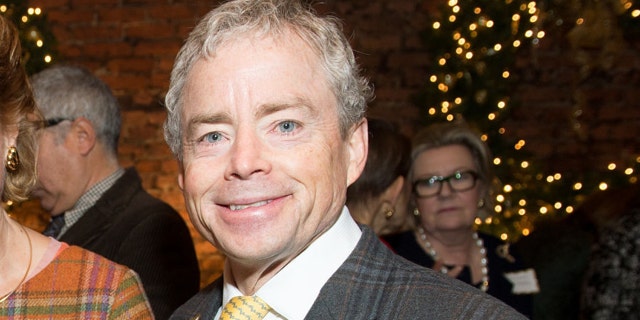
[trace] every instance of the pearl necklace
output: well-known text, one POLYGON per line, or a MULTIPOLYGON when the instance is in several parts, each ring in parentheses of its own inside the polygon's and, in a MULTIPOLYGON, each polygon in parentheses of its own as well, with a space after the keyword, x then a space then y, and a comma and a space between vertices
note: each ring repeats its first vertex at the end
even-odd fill
MULTIPOLYGON (((477 232, 474 232, 472 236, 479 250, 481 256, 480 263, 481 261, 482 282, 480 288, 485 293, 488 289, 489 284, 488 267, 488 261, 486 257, 486 249, 484 246, 483 240, 479 237, 477 232)), ((418 227, 418 232, 421 239, 428 253, 434 261, 438 261, 438 257, 437 253, 430 242, 427 240, 425 232, 422 227, 418 227)), ((446 274, 449 271, 446 266, 443 265, 439 272, 446 274)))
POLYGON ((31 239, 27 231, 24 226, 20 225, 22 230, 25 234, 27 237, 29 245, 29 259, 26 271, 22 278, 16 287, 8 293, 0 298, 0 303, 4 302, 10 296, 23 284, 29 273, 32 261, 32 257, 33 253, 32 248, 32 244, 31 239))

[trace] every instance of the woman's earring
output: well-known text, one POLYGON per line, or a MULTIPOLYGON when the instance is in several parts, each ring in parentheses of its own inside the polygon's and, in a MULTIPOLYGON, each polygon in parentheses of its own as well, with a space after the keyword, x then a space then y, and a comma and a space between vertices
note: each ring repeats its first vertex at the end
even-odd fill
POLYGON ((393 208, 390 208, 384 211, 384 215, 386 219, 387 220, 391 219, 395 212, 394 212, 393 208))
POLYGON ((17 171, 20 164, 20 162, 17 150, 14 146, 11 146, 8 150, 6 158, 6 163, 5 165, 8 171, 13 172, 17 171))
POLYGON ((485 203, 484 199, 480 199, 478 202, 477 207, 480 208, 484 207, 485 203))
POLYGON ((420 217, 420 213, 418 209, 418 208, 415 208, 413 212, 414 216, 418 217, 419 215, 420 217))

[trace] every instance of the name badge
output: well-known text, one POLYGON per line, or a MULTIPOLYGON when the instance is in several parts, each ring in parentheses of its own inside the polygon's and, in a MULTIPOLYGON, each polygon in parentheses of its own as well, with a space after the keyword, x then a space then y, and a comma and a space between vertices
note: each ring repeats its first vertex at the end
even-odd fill
POLYGON ((539 292, 539 287, 536 275, 533 269, 530 268, 525 270, 516 272, 505 273, 505 277, 513 284, 512 293, 515 294, 530 294, 539 292))

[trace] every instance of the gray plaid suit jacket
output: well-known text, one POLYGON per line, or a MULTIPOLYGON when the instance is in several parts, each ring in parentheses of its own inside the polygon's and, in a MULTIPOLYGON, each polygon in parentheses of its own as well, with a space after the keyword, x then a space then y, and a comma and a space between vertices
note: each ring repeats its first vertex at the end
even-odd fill
MULTIPOLYGON (((371 229, 365 226, 360 226, 364 232, 356 247, 349 257, 324 286, 305 319, 351 319, 527 319, 507 305, 471 286, 410 262, 396 255, 381 242, 371 229)), ((213 319, 222 303, 222 277, 220 277, 175 311, 170 319, 213 319)))

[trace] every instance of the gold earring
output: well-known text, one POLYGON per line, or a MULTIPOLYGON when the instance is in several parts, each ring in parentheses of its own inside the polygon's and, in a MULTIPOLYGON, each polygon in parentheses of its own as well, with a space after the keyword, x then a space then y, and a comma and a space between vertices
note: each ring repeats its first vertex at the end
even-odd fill
POLYGON ((484 199, 480 199, 478 202, 477 207, 480 208, 484 207, 485 203, 484 199))
POLYGON ((8 171, 13 172, 17 171, 20 164, 20 162, 17 150, 14 146, 11 146, 8 150, 6 158, 6 165, 5 165, 8 171))
POLYGON ((388 208, 390 209, 385 210, 384 214, 386 219, 388 220, 391 219, 391 218, 394 214, 395 213, 393 209, 392 208, 388 208))
POLYGON ((418 208, 415 208, 413 212, 414 216, 420 216, 420 212, 419 212, 418 208))

